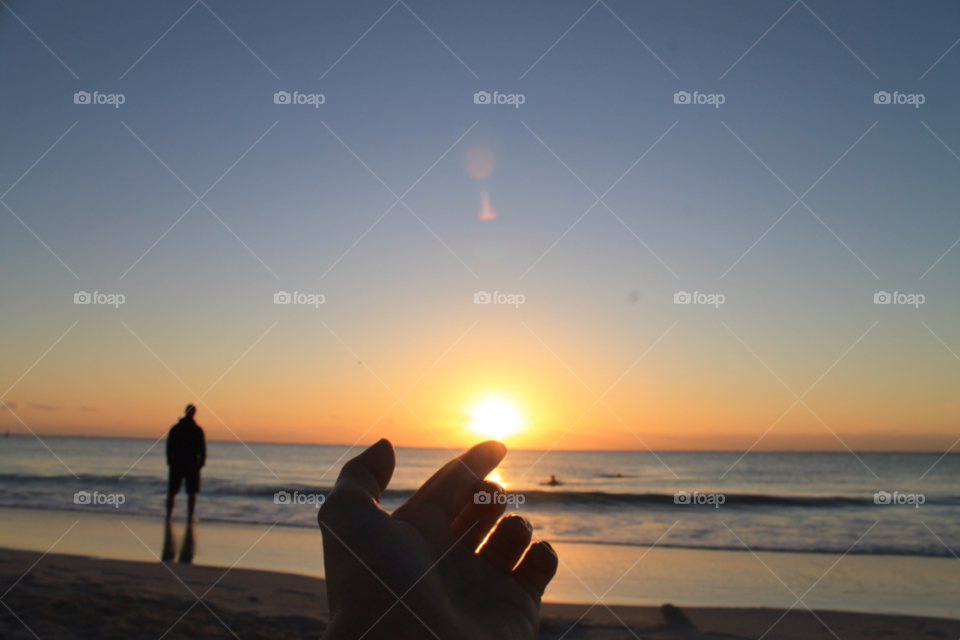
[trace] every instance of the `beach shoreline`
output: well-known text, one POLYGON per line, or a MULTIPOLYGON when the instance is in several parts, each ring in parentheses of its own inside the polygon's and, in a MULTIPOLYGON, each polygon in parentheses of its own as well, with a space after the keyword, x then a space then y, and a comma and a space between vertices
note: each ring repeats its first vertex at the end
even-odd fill
MULTIPOLYGON (((3 601, 9 609, 0 610, 0 635, 5 638, 102 638, 181 638, 194 637, 217 638, 318 638, 329 621, 324 580, 314 577, 281 572, 168 563, 115 560, 53 553, 0 549, 0 580, 10 588, 3 601)), ((829 636, 830 630, 846 640, 873 638, 881 634, 888 639, 960 636, 960 620, 913 616, 817 611, 815 615, 799 606, 786 614, 783 608, 636 606, 543 603, 540 640, 555 640, 562 636, 573 639, 608 640, 638 636, 652 640, 672 638, 794 639, 829 636)))
MULTIPOLYGON (((554 546, 563 562, 543 597, 546 603, 594 603, 600 594, 609 606, 657 607, 667 602, 683 608, 752 608, 785 609, 797 603, 794 594, 804 594, 804 603, 814 609, 941 618, 960 618, 956 603, 960 595, 960 575, 954 558, 933 558, 770 552, 726 551, 586 544, 555 542, 554 546)), ((177 517, 168 533, 163 518, 131 514, 11 508, 0 508, 0 548, 37 552, 51 551, 76 556, 157 563, 168 546, 182 551, 187 542, 184 519, 177 517)), ((323 579, 324 573, 320 531, 303 527, 201 522, 193 527, 192 561, 198 565, 286 573, 323 579)))

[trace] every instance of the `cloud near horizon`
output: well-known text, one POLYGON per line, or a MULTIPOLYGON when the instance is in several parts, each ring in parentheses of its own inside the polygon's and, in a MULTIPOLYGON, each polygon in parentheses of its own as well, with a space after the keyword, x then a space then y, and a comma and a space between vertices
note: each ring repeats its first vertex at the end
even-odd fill
POLYGON ((59 411, 60 407, 49 405, 34 403, 30 402, 26 405, 32 409, 36 409, 46 411, 59 411))

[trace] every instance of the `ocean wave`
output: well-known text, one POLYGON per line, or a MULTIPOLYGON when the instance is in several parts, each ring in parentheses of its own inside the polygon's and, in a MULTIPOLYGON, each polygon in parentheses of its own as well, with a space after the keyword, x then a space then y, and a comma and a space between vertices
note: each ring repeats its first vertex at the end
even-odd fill
MULTIPOLYGON (((525 507, 564 508, 677 507, 673 493, 617 493, 594 491, 533 490, 517 492, 524 496, 525 507)), ((0 474, 0 486, 13 493, 35 490, 48 491, 56 487, 69 487, 73 490, 83 489, 118 490, 122 487, 154 493, 166 491, 166 479, 150 476, 128 476, 122 479, 115 476, 82 474, 77 478, 67 475, 50 476, 11 474, 0 474)), ((875 506, 873 495, 797 495, 717 492, 724 495, 724 508, 776 507, 787 508, 836 509, 875 506)), ((251 484, 233 482, 214 477, 203 479, 202 491, 205 495, 241 498, 268 498, 281 491, 328 495, 333 486, 302 483, 285 483, 251 484)), ((960 496, 940 495, 926 495, 925 505, 960 506, 960 496)), ((392 503, 405 500, 415 493, 411 489, 386 489, 381 500, 392 503)))
MULTIPOLYGON (((940 544, 925 544, 914 539, 900 543, 891 542, 873 543, 865 541, 850 549, 848 541, 801 540, 755 543, 748 549, 738 542, 722 543, 712 534, 720 532, 704 530, 702 539, 691 538, 663 541, 654 536, 648 540, 612 539, 600 537, 564 535, 548 531, 539 533, 553 542, 575 544, 687 550, 694 551, 722 551, 854 555, 910 556, 938 558, 953 558, 952 552, 940 544)), ((247 513, 243 518, 221 514, 205 514, 201 520, 201 525, 223 524, 228 525, 293 527, 300 529, 318 529, 314 517, 300 521, 278 522, 275 516, 260 515, 247 513)), ((90 513, 90 508, 68 505, 53 507, 46 505, 22 505, 18 508, 90 513)), ((159 520, 163 517, 161 509, 133 509, 135 515, 153 517, 159 520)), ((113 514, 113 508, 97 509, 100 513, 113 514)), ((10 507, 4 501, 0 499, 0 507, 10 507)))

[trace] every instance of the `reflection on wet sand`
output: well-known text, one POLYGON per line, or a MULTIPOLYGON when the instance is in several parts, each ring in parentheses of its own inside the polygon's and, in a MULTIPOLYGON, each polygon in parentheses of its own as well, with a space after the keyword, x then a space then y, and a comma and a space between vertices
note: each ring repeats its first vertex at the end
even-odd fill
POLYGON ((179 557, 177 557, 177 534, 171 520, 166 520, 164 530, 164 538, 161 558, 162 562, 172 562, 176 558, 178 563, 191 564, 194 558, 196 551, 196 541, 197 537, 195 524, 191 522, 187 523, 182 546, 180 549, 179 557))

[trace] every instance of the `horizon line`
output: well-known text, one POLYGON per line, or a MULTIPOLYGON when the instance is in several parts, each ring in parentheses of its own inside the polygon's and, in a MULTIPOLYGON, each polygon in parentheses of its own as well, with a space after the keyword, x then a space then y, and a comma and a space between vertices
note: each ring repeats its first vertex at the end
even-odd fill
MULTIPOLYGON (((653 453, 741 453, 743 449, 656 449, 639 448, 635 449, 552 449, 557 452, 600 453, 653 453)), ((358 449, 365 449, 373 444, 327 443, 301 442, 248 441, 212 439, 206 441, 211 442, 243 445, 248 444, 285 446, 289 445, 304 446, 352 447, 358 449)), ((923 450, 881 449, 853 449, 857 453, 882 453, 940 455, 960 455, 960 451, 949 450, 945 453, 940 449, 923 450)), ((50 438, 84 438, 159 441, 151 437, 135 436, 114 436, 71 434, 46 434, 38 433, 35 435, 50 438)), ((766 449, 750 451, 752 453, 808 453, 831 454, 850 454, 846 449, 829 450, 825 449, 766 449)), ((460 448, 404 446, 394 445, 394 449, 413 449, 446 451, 455 450, 460 448)), ((543 452, 549 449, 508 447, 508 451, 520 451, 543 452)), ((29 434, 7 432, 6 437, 34 437, 29 434)), ((461 447, 465 451, 470 447, 461 447)))

